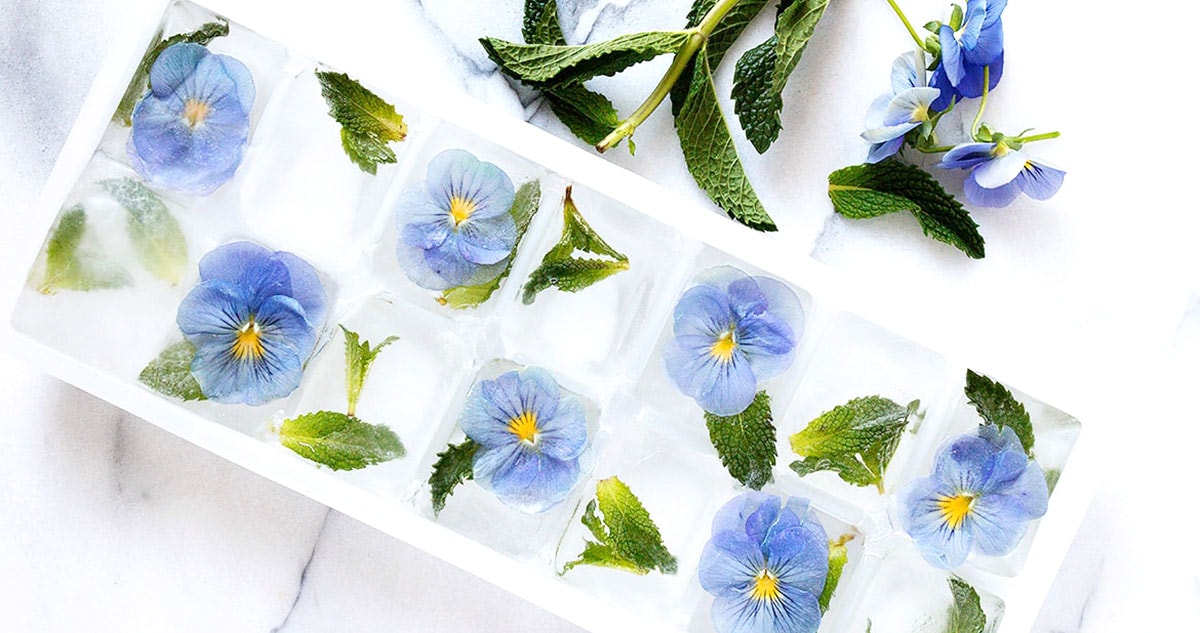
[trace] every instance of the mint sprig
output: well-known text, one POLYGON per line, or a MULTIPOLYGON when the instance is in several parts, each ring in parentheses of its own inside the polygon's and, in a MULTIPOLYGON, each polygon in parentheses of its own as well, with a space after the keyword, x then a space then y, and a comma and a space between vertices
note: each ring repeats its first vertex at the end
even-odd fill
POLYGON ((431 492, 432 507, 435 515, 444 509, 446 501, 456 487, 465 481, 473 480, 473 459, 479 445, 469 438, 457 445, 449 444, 446 449, 438 454, 429 481, 431 492))
POLYGON ((947 633, 983 633, 987 625, 986 615, 982 609, 979 595, 973 587, 960 579, 952 576, 947 580, 954 600, 954 605, 951 609, 947 633))
POLYGON ((98 183, 123 206, 128 213, 126 229, 137 256, 144 267, 156 277, 172 284, 177 283, 186 271, 188 262, 188 251, 186 239, 178 222, 158 195, 139 181, 127 177, 103 180, 98 183))
POLYGON ((719 416, 706 412, 705 417, 711 441, 723 464, 731 475, 744 485, 757 490, 773 479, 772 469, 776 461, 776 431, 770 406, 770 398, 766 391, 760 391, 747 409, 740 413, 730 416, 719 416))
POLYGON ((162 51, 176 43, 193 43, 206 45, 215 38, 229 35, 229 22, 218 15, 218 21, 204 24, 195 31, 173 35, 163 40, 161 28, 156 34, 134 73, 112 117, 113 122, 127 127, 132 124, 131 117, 137 102, 146 92, 148 88, 150 70, 162 51))
POLYGON ((344 152, 363 171, 373 175, 377 174, 377 165, 395 163, 398 157, 388 143, 403 141, 407 135, 407 125, 392 105, 344 73, 316 70, 315 74, 321 86, 322 94, 330 108, 329 115, 341 125, 341 139, 344 152))
POLYGON ((356 408, 363 386, 365 379, 371 365, 383 348, 398 340, 397 336, 390 336, 376 346, 372 347, 369 341, 360 341, 359 334, 339 325, 343 332, 345 341, 346 367, 346 385, 348 405, 347 413, 351 416, 355 415, 356 408))
POLYGON ((43 294, 54 294, 61 290, 76 290, 85 291, 121 287, 131 284, 131 279, 126 271, 118 265, 103 257, 83 251, 80 246, 87 231, 87 218, 83 205, 75 205, 63 211, 50 235, 45 248, 45 264, 41 282, 37 282, 37 290, 43 294))
POLYGON ((191 365, 196 353, 194 345, 185 339, 168 347, 141 371, 138 377, 139 382, 161 394, 187 401, 206 400, 199 384, 191 372, 191 365))
POLYGON ((588 503, 581 521, 588 528, 596 541, 586 540, 584 549, 577 559, 567 563, 561 573, 565 573, 578 565, 591 565, 615 568, 641 575, 657 570, 664 574, 674 574, 677 570, 677 561, 664 544, 660 533, 646 508, 626 484, 615 476, 597 482, 596 497, 588 503))
POLYGON ((506 74, 534 86, 556 86, 578 82, 598 76, 612 75, 631 66, 677 50, 690 36, 684 31, 652 31, 625 35, 601 43, 572 46, 552 44, 519 44, 495 38, 482 38, 480 42, 489 56, 506 74))
POLYGON ((998 429, 1011 428, 1020 440, 1027 455, 1032 457, 1035 438, 1030 417, 1023 405, 1019 402, 1005 386, 985 376, 968 369, 966 376, 965 394, 971 404, 987 424, 996 425, 998 429))
POLYGON ((848 483, 859 486, 874 485, 882 495, 884 474, 910 418, 919 408, 919 400, 903 406, 880 396, 870 396, 855 399, 822 414, 789 438, 791 449, 803 459, 792 462, 790 467, 801 476, 824 470, 833 471, 848 483))
POLYGON ((559 242, 544 256, 538 268, 533 271, 523 290, 523 303, 531 304, 542 290, 554 286, 565 292, 576 292, 619 272, 630 269, 628 258, 608 245, 585 220, 572 199, 572 187, 568 185, 564 199, 564 226, 559 242), (576 251, 596 256, 596 257, 575 257, 576 251))
POLYGON ((843 168, 830 174, 828 192, 836 212, 848 218, 859 219, 874 217, 900 211, 909 211, 917 218, 925 235, 955 247, 971 258, 979 259, 985 256, 984 239, 978 231, 978 226, 960 202, 950 194, 929 174, 920 168, 891 158, 881 162, 843 168))
POLYGON ((515 193, 514 202, 509 211, 515 222, 517 233, 514 248, 503 271, 494 279, 472 286, 460 286, 445 290, 437 300, 441 304, 456 309, 463 309, 476 307, 491 297, 509 275, 519 247, 533 217, 539 208, 541 196, 540 181, 532 180, 521 185, 515 193))
POLYGON ((848 549, 846 544, 854 538, 852 534, 845 534, 838 539, 829 542, 828 569, 825 583, 821 594, 818 599, 819 606, 822 613, 827 611, 833 596, 839 584, 844 568, 848 561, 848 549))

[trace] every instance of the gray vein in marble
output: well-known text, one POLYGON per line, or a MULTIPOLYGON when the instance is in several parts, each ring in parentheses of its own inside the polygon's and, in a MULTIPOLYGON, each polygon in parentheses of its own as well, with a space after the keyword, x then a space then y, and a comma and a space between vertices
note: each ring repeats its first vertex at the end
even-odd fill
POLYGON ((321 522, 317 529, 307 558, 301 570, 294 599, 279 625, 272 629, 270 633, 279 633, 287 627, 291 617, 304 594, 307 579, 310 568, 316 556, 331 515, 332 510, 326 507, 321 522))

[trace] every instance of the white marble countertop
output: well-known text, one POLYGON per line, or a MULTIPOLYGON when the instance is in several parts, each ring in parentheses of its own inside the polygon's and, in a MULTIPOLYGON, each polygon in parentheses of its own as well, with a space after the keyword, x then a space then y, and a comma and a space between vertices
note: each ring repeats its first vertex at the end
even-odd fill
MULTIPOLYGON (((873 230, 832 217, 823 200, 825 175, 848 153, 864 152, 856 137, 865 105, 883 87, 890 58, 907 44, 882 0, 836 0, 800 72, 822 95, 802 99, 796 87, 785 94, 784 137, 801 133, 834 156, 829 162, 791 142, 764 157, 742 155, 781 227, 828 265, 866 277, 884 260, 878 286, 907 299, 909 318, 897 321, 913 336, 959 323, 962 340, 997 323, 1016 323, 1029 338, 1015 344, 1055 355, 1092 354, 1112 384, 1097 383, 1095 395, 1137 405, 1126 429, 1109 429, 1120 446, 1034 628, 1039 633, 1189 630, 1200 617, 1200 551, 1188 530, 1198 418, 1182 395, 1200 374, 1197 301, 1200 272, 1188 246, 1197 229, 1194 202, 1160 185, 1183 182, 1186 150, 1168 151, 1172 123, 1187 127, 1186 99, 1168 92, 1185 77, 1169 60, 1182 59, 1186 36, 1157 40, 1129 32, 1128 9, 1055 1, 1012 0, 1005 17, 1009 53, 1003 107, 1068 132, 1049 152, 1072 172, 1062 194, 1050 203, 979 213, 990 257, 973 267, 948 248, 921 241, 914 228, 897 222, 873 230), (848 41, 859 31, 884 30, 895 37, 862 81, 837 83, 848 41), (1100 52, 1098 34, 1126 37, 1145 49, 1100 52)), ((0 464, 0 629, 16 631, 579 631, 507 592, 213 455, 0 353, 0 436, 5 446, 0 464)), ((6 224, 24 221, 60 150, 116 27, 153 1, 5 0, 0 6, 0 153, 6 224)), ((333 37, 356 33, 354 12, 383 11, 388 19, 361 25, 361 36, 386 41, 398 60, 396 72, 425 88, 472 96, 566 137, 566 133, 531 94, 513 90, 474 42, 483 33, 518 39, 521 1, 433 0, 345 0, 324 25, 333 37)), ((573 42, 679 22, 688 3, 679 0, 560 0, 573 42)), ((638 132, 638 156, 614 151, 613 161, 695 197, 667 116, 656 116, 638 132)), ((641 67, 606 83, 623 113, 635 106, 660 71, 641 67)), ((0 228, 0 270, 6 280, 24 276, 27 262, 14 260, 11 233, 0 228)), ((1187 26, 1196 21, 1160 10, 1150 18, 1187 26)), ((945 4, 922 0, 910 14, 924 18, 945 4)), ((972 347, 980 355, 1011 343, 1001 337, 972 347)), ((1063 371, 1053 361, 1041 372, 1063 371)))

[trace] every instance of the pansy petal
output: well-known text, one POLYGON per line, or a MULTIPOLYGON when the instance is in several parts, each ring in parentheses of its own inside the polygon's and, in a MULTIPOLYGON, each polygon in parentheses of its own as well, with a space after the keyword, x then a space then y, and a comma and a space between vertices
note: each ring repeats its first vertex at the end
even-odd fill
POLYGON ((760 547, 742 531, 716 531, 703 549, 699 565, 699 580, 703 588, 710 593, 718 593, 731 588, 739 588, 745 586, 764 567, 765 563, 760 547))
POLYGON ((458 226, 459 249, 464 258, 476 264, 493 264, 507 257, 512 251, 516 242, 516 226, 511 215, 505 214, 489 218, 471 218, 458 226))
POLYGON ((192 289, 179 305, 176 319, 179 327, 186 337, 221 335, 236 331, 249 317, 245 294, 235 285, 222 280, 203 281, 192 289))
POLYGON ((221 69, 234 85, 234 90, 231 94, 237 98, 243 116, 248 117, 251 112, 255 97, 255 85, 249 69, 240 61, 227 55, 210 55, 212 63, 220 65, 221 69))
POLYGON ((1012 498, 1007 495, 986 495, 975 501, 970 519, 975 536, 975 543, 980 553, 991 556, 1005 555, 1014 549, 1026 532, 1028 523, 1032 517, 1027 514, 1019 499, 1012 498))
POLYGON ((916 61, 916 55, 913 50, 900 55, 894 59, 891 69, 891 88, 892 94, 897 94, 909 88, 925 86, 924 78, 925 68, 919 68, 916 61))
POLYGON ((498 498, 507 505, 528 513, 541 512, 564 500, 580 477, 580 468, 577 460, 560 460, 522 448, 514 451, 516 458, 504 467, 496 470, 492 476, 490 486, 498 498))
POLYGON ((1013 182, 1025 167, 1026 159, 1024 154, 1015 150, 1009 150, 1005 153, 979 165, 972 171, 972 175, 977 184, 984 188, 992 189, 1013 182))
POLYGON ((869 130, 883 126, 886 113, 892 98, 892 94, 883 94, 876 98, 870 105, 864 118, 864 128, 869 130))
MULTIPOLYGON (((781 511, 783 503, 779 496, 769 495, 751 512, 745 517, 745 532, 750 539, 766 551, 765 546, 770 531, 774 528, 781 518, 781 511)), ((799 521, 793 514, 789 513, 792 525, 798 525, 799 521)))
POLYGON ((1055 195, 1063 183, 1066 172, 1035 161, 1029 160, 1015 181, 1018 186, 1028 197, 1038 200, 1046 200, 1055 195))
POLYGON ((727 294, 720 289, 707 285, 697 285, 687 290, 676 304, 674 312, 673 331, 676 336, 701 335, 712 337, 728 328, 734 322, 727 294))
MULTIPOLYGON (((813 521, 818 529, 813 529, 813 525, 800 523, 772 531, 765 548, 770 552, 771 567, 782 583, 802 589, 819 595, 824 586, 828 570, 829 545, 824 530, 820 528, 820 524, 813 521)), ((786 515, 793 515, 789 510, 786 515)))
POLYGON ((711 526, 711 532, 715 534, 724 531, 732 531, 743 532, 747 517, 751 515, 761 504, 774 495, 757 491, 748 491, 737 496, 723 505, 714 516, 711 526))
POLYGON ((896 154, 904 144, 905 136, 899 136, 885 142, 873 144, 870 149, 865 162, 872 164, 877 163, 896 154))
POLYGON ((707 412, 720 416, 728 416, 743 412, 753 402, 757 389, 757 382, 750 363, 742 353, 735 351, 728 362, 713 360, 704 364, 701 369, 703 383, 700 392, 696 397, 697 403, 707 412))
POLYGON ((767 311, 769 305, 767 297, 759 286, 758 280, 766 278, 758 277, 753 278, 746 276, 732 281, 728 284, 727 293, 730 307, 735 320, 740 320, 752 315, 760 315, 767 311))
POLYGON ((447 150, 434 157, 428 166, 426 186, 435 199, 448 201, 456 197, 475 203, 471 217, 481 219, 494 217, 508 212, 516 195, 510 178, 494 164, 480 161, 473 155, 463 150, 447 150))
POLYGON ((447 240, 437 247, 424 251, 424 258, 429 267, 435 271, 437 275, 453 286, 461 286, 467 284, 474 272, 474 264, 464 259, 458 247, 458 240, 456 235, 452 234, 447 240))
POLYGON ((946 483, 958 491, 975 492, 981 488, 994 457, 994 451, 986 440, 974 435, 962 435, 943 445, 939 450, 935 458, 934 476, 938 481, 946 483))
POLYGON ((978 184, 972 172, 964 181, 964 194, 969 203, 978 206, 996 208, 1008 206, 1020 195, 1020 188, 1015 181, 993 189, 984 188, 978 184))
POLYGON ((939 38, 942 54, 942 67, 952 86, 958 86, 964 74, 962 51, 959 42, 950 26, 944 25, 939 28, 939 38))
POLYGON ((931 103, 931 109, 936 112, 941 112, 947 110, 959 96, 946 74, 943 66, 939 65, 933 72, 930 78, 929 86, 939 90, 939 96, 931 103))
POLYGON ((408 279, 424 289, 439 291, 448 289, 454 285, 441 277, 426 261, 425 251, 418 247, 410 245, 398 239, 396 249, 397 258, 408 279))
POLYGON ((154 95, 161 98, 171 94, 192 75, 201 60, 210 55, 209 51, 202 45, 184 42, 169 46, 160 53, 151 67, 149 78, 150 87, 154 95))
POLYGON ((976 143, 963 143, 955 146, 944 154, 938 166, 944 169, 969 169, 992 159, 992 152, 995 147, 995 143, 976 143))
POLYGON ((965 62, 963 68, 963 75, 955 89, 960 96, 968 98, 982 97, 985 73, 988 78, 988 91, 994 90, 998 85, 1002 77, 1004 68, 1004 56, 1002 52, 995 60, 986 65, 978 65, 965 62))
POLYGON ((866 130, 859 136, 864 140, 870 143, 882 143, 899 138, 903 138, 903 136, 920 125, 920 122, 906 122, 898 124, 882 126, 866 130))
POLYGON ((288 344, 293 347, 302 360, 306 359, 315 347, 317 332, 307 320, 302 306, 292 297, 278 295, 269 298, 261 306, 255 318, 261 329, 261 335, 264 347, 269 347, 273 344, 288 344))
POLYGON ((459 425, 468 437, 483 447, 488 448, 514 444, 520 440, 506 428, 512 417, 498 407, 486 393, 484 385, 491 381, 481 381, 474 384, 466 397, 463 409, 459 417, 459 425))
POLYGON ((547 417, 539 417, 538 424, 539 429, 538 449, 545 454, 556 459, 567 460, 578 458, 583 452, 587 444, 587 425, 586 416, 582 405, 576 397, 564 396, 559 401, 555 413, 547 417))
POLYGON ((296 300, 303 309, 305 318, 314 328, 319 328, 324 324, 328 307, 328 299, 323 285, 316 271, 308 262, 289 252, 279 251, 273 256, 287 268, 291 287, 289 296, 296 300))
MULTIPOLYGON (((964 47, 964 58, 967 63, 979 66, 995 63, 1003 52, 1004 44, 1003 28, 1001 20, 996 19, 989 24, 981 27, 980 33, 974 45, 969 48, 964 47)), ((988 15, 992 16, 992 8, 988 6, 988 15)))
POLYGON ((780 587, 781 597, 774 602, 775 607, 770 613, 770 633, 816 633, 820 626, 822 614, 818 597, 823 589, 823 578, 822 587, 814 592, 809 591, 797 586, 781 583, 780 587))
POLYGON ((259 357, 236 358, 232 352, 236 336, 232 334, 226 337, 211 337, 204 343, 197 345, 197 353, 191 365, 191 372, 200 385, 202 393, 211 400, 224 403, 258 405, 289 395, 298 387, 303 373, 303 359, 296 349, 286 342, 275 341, 270 344, 264 344, 264 353, 259 357))
POLYGON ((988 0, 968 0, 964 14, 963 23, 959 29, 957 35, 964 51, 969 51, 977 45, 987 13, 988 0))
POLYGON ((513 442, 480 447, 476 451, 473 461, 473 478, 486 488, 490 489, 492 478, 496 473, 512 467, 521 457, 521 454, 528 449, 519 442, 513 442))
POLYGON ((932 102, 937 99, 940 93, 938 89, 929 87, 919 87, 908 89, 896 95, 890 102, 884 117, 884 126, 896 126, 902 124, 918 124, 929 119, 932 102))
POLYGON ((400 195, 395 204, 396 225, 402 242, 425 250, 441 245, 453 231, 454 223, 447 207, 434 200, 423 187, 415 187, 405 191, 400 195))

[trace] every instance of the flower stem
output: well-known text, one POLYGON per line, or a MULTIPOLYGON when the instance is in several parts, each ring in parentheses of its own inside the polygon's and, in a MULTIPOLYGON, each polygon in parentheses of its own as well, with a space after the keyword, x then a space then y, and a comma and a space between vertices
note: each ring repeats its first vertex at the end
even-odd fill
POLYGON ((680 49, 676 52, 671 65, 649 96, 630 116, 623 120, 602 140, 595 147, 601 153, 614 146, 622 139, 632 135, 638 126, 653 113, 671 91, 698 51, 706 44, 708 36, 714 31, 726 14, 742 0, 719 0, 702 19, 697 26, 687 30, 689 37, 680 49))
POLYGON ((898 5, 895 0, 886 0, 902 22, 917 45, 919 47, 923 50, 925 50, 925 45, 915 29, 898 5))
POLYGON ((919 152, 928 154, 943 153, 953 149, 953 146, 944 146, 928 147, 914 146, 919 152))
POLYGON ((1020 136, 1015 140, 1022 143, 1026 143, 1057 138, 1061 135, 1058 131, 1054 131, 1028 136, 1020 136))
POLYGON ((984 66, 982 94, 980 105, 971 127, 971 137, 981 141, 977 136, 982 120, 983 114, 987 104, 989 94, 990 76, 990 66, 984 66))

